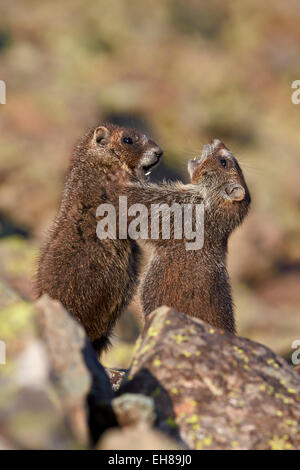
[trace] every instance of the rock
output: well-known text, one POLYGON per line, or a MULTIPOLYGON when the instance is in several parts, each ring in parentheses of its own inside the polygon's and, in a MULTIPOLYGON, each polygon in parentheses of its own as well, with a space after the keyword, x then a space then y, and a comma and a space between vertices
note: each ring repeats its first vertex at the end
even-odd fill
POLYGON ((42 333, 48 350, 51 373, 51 380, 60 397, 63 411, 71 428, 79 442, 87 445, 88 441, 87 414, 86 403, 88 394, 91 387, 91 377, 84 363, 82 354, 85 344, 85 333, 81 326, 74 321, 58 301, 52 300, 48 296, 44 296, 36 302, 40 315, 40 321, 42 328, 42 333))
POLYGON ((152 398, 142 395, 133 394, 125 393, 112 401, 112 405, 118 424, 122 427, 131 426, 135 425, 136 426, 149 427, 153 426, 156 417, 154 407, 154 402, 152 398))
POLYGON ((34 305, 21 299, 17 293, 0 281, 0 333, 1 343, 6 351, 5 358, 1 355, 0 394, 0 447, 24 449, 62 449, 85 448, 96 443, 100 435, 110 427, 118 425, 110 402, 115 395, 106 372, 98 361, 94 351, 82 328, 68 313, 60 303, 44 296, 34 305))
POLYGON ((223 332, 199 320, 194 319, 167 307, 162 307, 148 316, 143 334, 138 340, 137 348, 129 374, 129 381, 121 387, 119 393, 137 393, 151 397, 154 401, 157 418, 156 425, 159 430, 174 438, 183 440, 188 447, 195 449, 300 449, 300 376, 283 359, 261 344, 223 332))
POLYGON ((100 450, 174 450, 181 450, 182 448, 177 442, 169 438, 164 434, 156 430, 148 428, 141 430, 140 427, 132 427, 128 428, 125 428, 121 430, 110 430, 105 433, 99 443, 97 448, 100 450))
POLYGON ((73 449, 79 446, 74 439, 65 423, 60 410, 53 396, 53 391, 49 385, 48 391, 40 389, 16 386, 11 379, 10 381, 3 379, 0 382, 0 432, 2 444, 6 448, 45 450, 54 450, 73 449))
POLYGON ((71 449, 79 445, 66 425, 60 408, 55 397, 55 391, 49 379, 49 363, 45 345, 41 340, 39 336, 36 322, 37 312, 32 304, 23 300, 19 295, 0 281, 0 334, 1 344, 5 346, 6 354, 0 363, 0 448, 7 449, 71 449))
POLYGON ((45 295, 36 302, 40 315, 40 322, 43 336, 48 349, 52 383, 60 399, 62 410, 75 438, 82 444, 87 446, 90 439, 90 430, 92 435, 92 441, 96 442, 100 434, 109 427, 117 425, 112 411, 111 403, 114 393, 104 369, 98 361, 93 349, 86 336, 84 329, 71 316, 58 301, 53 300, 45 295))
POLYGON ((40 339, 35 338, 28 343, 24 349, 19 355, 15 362, 16 367, 15 372, 16 381, 20 387, 26 387, 36 389, 41 389, 46 390, 48 385, 49 372, 49 364, 48 357, 45 345, 40 339))
POLYGON ((3 285, 0 298, 0 315, 5 320, 9 311, 12 316, 5 321, 9 328, 2 327, 2 333, 8 346, 7 364, 1 364, 0 387, 0 448, 33 449, 68 449, 93 446, 100 449, 177 449, 182 448, 205 449, 300 449, 299 419, 300 415, 300 373, 266 347, 254 342, 228 334, 167 307, 162 307, 148 317, 143 334, 138 341, 130 371, 107 368, 107 373, 99 362, 82 328, 59 303, 45 296, 34 305, 22 302, 17 295, 3 285), (19 332, 21 340, 13 339, 15 330, 19 332), (27 309, 28 315, 20 315, 27 309))

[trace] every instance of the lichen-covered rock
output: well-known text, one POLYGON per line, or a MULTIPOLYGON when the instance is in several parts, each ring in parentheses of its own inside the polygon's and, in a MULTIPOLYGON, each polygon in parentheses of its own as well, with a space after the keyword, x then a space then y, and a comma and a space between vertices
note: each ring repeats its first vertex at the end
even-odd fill
POLYGON ((60 399, 63 412, 78 442, 88 446, 90 438, 90 430, 87 425, 90 424, 92 436, 95 432, 96 440, 103 430, 116 423, 111 410, 110 400, 115 396, 104 369, 98 361, 84 330, 63 307, 60 302, 54 300, 45 295, 36 302, 40 313, 39 318, 43 336, 48 350, 51 374, 51 380, 60 399), (93 410, 95 416, 91 416, 93 410), (108 419, 109 415, 113 418, 108 419))
POLYGON ((157 417, 157 428, 175 438, 181 438, 192 449, 300 449, 300 376, 285 361, 263 345, 216 329, 205 323, 187 316, 167 307, 162 307, 147 317, 145 329, 138 341, 127 383, 121 386, 120 393, 138 393, 154 398, 157 417))
POLYGON ((25 301, 14 291, 4 283, 0 281, 0 336, 1 344, 5 346, 1 356, 0 367, 0 449, 72 449, 78 446, 74 436, 67 427, 60 408, 55 397, 55 391, 49 380, 49 362, 45 346, 39 337, 36 321, 37 313, 33 305, 25 301))
POLYGON ((36 302, 40 313, 39 317, 42 328, 42 333, 48 350, 51 373, 51 379, 61 399, 63 412, 66 416, 71 427, 79 441, 85 444, 88 443, 87 413, 86 406, 87 396, 91 386, 91 377, 84 363, 82 352, 85 345, 85 334, 83 330, 70 316, 58 301, 52 300, 48 296, 44 296, 36 302))

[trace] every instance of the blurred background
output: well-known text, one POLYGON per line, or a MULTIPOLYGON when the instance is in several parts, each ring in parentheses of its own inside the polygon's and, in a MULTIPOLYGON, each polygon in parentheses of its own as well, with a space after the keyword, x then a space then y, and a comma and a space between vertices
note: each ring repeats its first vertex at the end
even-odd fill
MULTIPOLYGON (((186 160, 200 154, 202 145, 215 137, 223 140, 240 161, 253 197, 251 212, 244 224, 231 238, 229 250, 229 271, 231 275, 239 334, 263 343, 290 360, 292 341, 300 338, 300 216, 300 142, 299 123, 300 107, 291 103, 291 83, 300 77, 300 6, 297 0, 264 2, 253 1, 155 0, 102 1, 86 2, 76 0, 54 1, 21 0, 14 2, 2 0, 0 7, 0 79, 7 83, 6 105, 0 105, 0 338, 6 342, 10 358, 17 357, 25 342, 33 335, 31 319, 34 314, 31 283, 39 247, 57 211, 72 145, 87 128, 106 120, 142 129, 157 141, 165 151, 163 164, 153 172, 152 180, 187 178, 186 160)), ((115 346, 105 358, 105 364, 125 367, 129 365, 133 345, 138 333, 137 304, 133 303, 118 325, 114 339, 115 346)), ((0 372, 7 373, 7 367, 0 372)))

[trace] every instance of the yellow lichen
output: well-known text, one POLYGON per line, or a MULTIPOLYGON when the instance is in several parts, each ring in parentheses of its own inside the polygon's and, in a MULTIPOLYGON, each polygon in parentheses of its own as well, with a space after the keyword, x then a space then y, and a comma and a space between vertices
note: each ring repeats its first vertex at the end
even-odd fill
POLYGON ((143 354, 147 352, 150 348, 150 346, 151 345, 147 344, 142 348, 141 353, 143 354))
POLYGON ((291 399, 279 393, 277 393, 276 392, 275 397, 283 401, 284 404, 288 404, 292 402, 291 399))
POLYGON ((286 418, 285 423, 287 426, 297 426, 297 422, 295 420, 287 419, 286 418))
POLYGON ((243 354, 244 352, 244 350, 240 348, 239 348, 236 346, 235 346, 232 348, 240 354, 243 354))
POLYGON ((147 333, 149 337, 154 337, 158 335, 159 331, 155 329, 155 328, 151 326, 148 330, 148 333, 147 333))
POLYGON ((133 349, 133 356, 135 356, 140 348, 142 343, 142 339, 143 338, 139 337, 136 342, 133 349))
POLYGON ((197 423, 198 421, 198 416, 195 414, 191 416, 186 420, 187 423, 192 424, 197 423))
POLYGON ((196 443, 195 448, 197 450, 202 450, 204 446, 206 447, 210 446, 212 442, 212 438, 209 436, 202 440, 198 440, 196 443))
POLYGON ((196 450, 202 450, 203 448, 203 442, 199 440, 196 442, 195 449, 196 450))
POLYGON ((204 445, 206 446, 210 446, 212 442, 212 438, 209 436, 207 437, 203 440, 204 445))
POLYGON ((185 341, 189 339, 188 338, 187 336, 183 336, 179 334, 175 336, 175 340, 177 344, 180 344, 185 341))
POLYGON ((189 358, 191 355, 191 353, 187 351, 184 351, 183 353, 185 357, 189 358))
POLYGON ((272 450, 287 450, 291 448, 292 447, 290 443, 286 442, 287 441, 289 437, 288 435, 285 435, 281 438, 277 437, 279 436, 274 436, 272 440, 269 441, 269 444, 272 450))
POLYGON ((153 365, 156 367, 160 367, 161 365, 161 361, 157 358, 156 357, 153 361, 153 365))

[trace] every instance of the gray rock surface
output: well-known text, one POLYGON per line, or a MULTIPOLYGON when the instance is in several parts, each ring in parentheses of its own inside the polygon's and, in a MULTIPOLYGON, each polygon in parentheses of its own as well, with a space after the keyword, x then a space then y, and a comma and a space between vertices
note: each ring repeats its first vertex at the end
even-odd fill
POLYGON ((167 307, 162 307, 148 317, 143 334, 138 340, 137 348, 129 374, 129 381, 121 387, 120 393, 139 393, 154 398, 157 417, 157 428, 171 436, 180 438, 192 449, 300 449, 300 375, 287 364, 283 359, 261 344, 219 330, 167 307))

